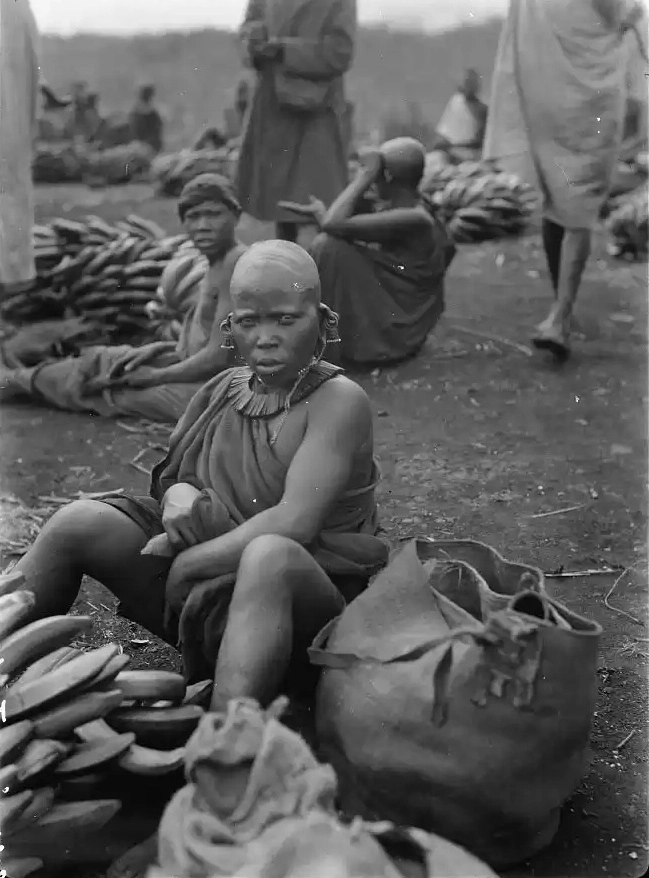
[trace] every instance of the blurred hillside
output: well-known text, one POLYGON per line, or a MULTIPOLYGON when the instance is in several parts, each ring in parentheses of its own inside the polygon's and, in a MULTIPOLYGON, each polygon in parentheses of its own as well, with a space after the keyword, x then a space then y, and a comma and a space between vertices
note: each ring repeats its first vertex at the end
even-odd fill
MULTIPOLYGON (((101 114, 128 109, 137 84, 151 81, 157 85, 160 100, 169 121, 168 146, 176 149, 187 144, 205 125, 220 125, 224 108, 230 103, 232 91, 242 71, 237 39, 232 32, 206 30, 129 38, 94 35, 78 35, 68 38, 45 36, 43 42, 43 72, 52 85, 66 92, 72 80, 83 79, 99 94, 101 114)), ((500 31, 499 20, 438 34, 411 33, 374 28, 361 30, 354 67, 348 79, 348 91, 356 106, 356 126, 359 133, 366 134, 379 126, 383 117, 406 112, 405 102, 419 103, 428 122, 434 126, 465 67, 476 67, 484 76, 486 98, 500 31)))

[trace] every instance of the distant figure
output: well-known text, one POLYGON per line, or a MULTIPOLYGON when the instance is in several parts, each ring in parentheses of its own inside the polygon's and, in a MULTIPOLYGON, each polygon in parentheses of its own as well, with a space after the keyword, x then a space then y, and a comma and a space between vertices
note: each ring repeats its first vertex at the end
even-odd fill
POLYGON ((243 128, 246 112, 250 102, 250 94, 251 88, 248 79, 244 78, 239 80, 236 89, 233 104, 224 111, 225 133, 228 140, 232 140, 241 136, 243 128))
POLYGON ((629 52, 626 34, 632 30, 645 60, 647 32, 642 0, 511 0, 497 56, 484 156, 496 160, 502 168, 521 174, 538 187, 544 197, 543 240, 555 301, 547 317, 538 327, 533 340, 537 348, 549 350, 559 360, 568 358, 573 309, 591 248, 591 232, 608 195, 622 140, 629 52))
POLYGON ((340 359, 344 364, 369 366, 399 362, 418 353, 443 312, 445 274, 455 251, 440 223, 435 219, 418 191, 425 165, 425 150, 420 141, 403 136, 383 144, 378 152, 366 155, 356 178, 327 210, 323 204, 314 200, 310 205, 284 205, 290 209, 313 217, 323 233, 314 240, 310 251, 319 269, 323 302, 340 314, 340 359), (375 189, 379 202, 369 203, 368 194, 375 189))
POLYGON ((488 110, 487 106, 480 98, 480 76, 476 70, 470 69, 466 71, 464 80, 457 91, 450 99, 436 129, 437 138, 434 148, 448 153, 450 157, 460 162, 475 160, 480 157, 486 128, 488 110))
POLYGON ((353 60, 357 22, 355 0, 249 0, 241 36, 247 60, 256 72, 256 81, 244 129, 238 170, 238 192, 243 209, 260 221, 275 221, 277 238, 296 241, 300 220, 277 207, 282 199, 306 204, 312 195, 329 205, 347 184, 347 114, 343 78, 353 60))
POLYGON ((149 145, 156 154, 162 151, 163 143, 164 121, 154 102, 155 96, 155 87, 151 85, 145 85, 139 89, 137 98, 129 117, 132 135, 132 139, 149 145))
POLYGON ((105 126, 105 121, 102 117, 99 108, 99 95, 95 92, 88 92, 86 100, 85 117, 84 121, 85 139, 88 143, 96 143, 101 142, 105 126))
POLYGON ((37 130, 37 114, 39 103, 39 71, 37 26, 28 0, 18 3, 13 0, 0 0, 0 297, 29 288, 34 284, 36 275, 32 239, 32 228, 34 221, 34 199, 32 179, 32 143, 37 130))
POLYGON ((72 83, 71 88, 71 104, 67 113, 67 117, 65 123, 65 133, 66 139, 87 141, 89 132, 88 117, 88 101, 90 93, 87 82, 79 80, 72 83))

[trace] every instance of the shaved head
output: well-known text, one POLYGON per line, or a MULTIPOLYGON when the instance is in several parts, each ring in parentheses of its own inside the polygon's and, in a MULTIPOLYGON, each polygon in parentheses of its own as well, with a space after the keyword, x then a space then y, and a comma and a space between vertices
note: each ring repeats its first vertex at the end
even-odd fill
POLYGON ((278 293, 293 294, 300 298, 305 297, 317 304, 320 302, 320 281, 317 266, 309 254, 300 246, 290 242, 278 240, 271 240, 253 244, 238 260, 232 277, 230 290, 234 301, 243 294, 260 296, 266 294, 278 293))
POLYGON ((417 186, 422 178, 425 169, 426 151, 421 142, 411 137, 399 137, 381 144, 380 151, 383 156, 386 169, 396 182, 411 186, 417 186))

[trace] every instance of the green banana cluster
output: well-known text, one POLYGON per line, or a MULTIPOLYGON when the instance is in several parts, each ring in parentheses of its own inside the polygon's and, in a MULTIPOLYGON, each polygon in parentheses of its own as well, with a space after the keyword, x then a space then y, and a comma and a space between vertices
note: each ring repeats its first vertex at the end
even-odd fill
POLYGON ((158 194, 171 197, 177 197, 186 183, 200 174, 207 173, 218 173, 228 177, 233 176, 238 156, 238 149, 230 145, 226 145, 217 149, 207 150, 198 150, 184 149, 177 153, 160 156, 152 162, 151 173, 158 194))
POLYGON ((33 235, 39 288, 5 299, 2 304, 3 317, 14 322, 68 316, 81 316, 100 329, 102 338, 109 342, 135 335, 155 336, 160 324, 151 314, 147 306, 155 301, 162 274, 167 266, 188 241, 186 234, 168 236, 162 228, 150 220, 132 214, 112 225, 97 216, 89 216, 82 222, 57 217, 47 225, 34 226, 33 235))
POLYGON ((446 226, 451 239, 458 244, 476 243, 516 235, 523 232, 538 205, 538 199, 534 191, 516 175, 500 172, 485 164, 474 162, 466 162, 459 165, 446 165, 426 175, 421 188, 424 195, 439 218, 446 226))

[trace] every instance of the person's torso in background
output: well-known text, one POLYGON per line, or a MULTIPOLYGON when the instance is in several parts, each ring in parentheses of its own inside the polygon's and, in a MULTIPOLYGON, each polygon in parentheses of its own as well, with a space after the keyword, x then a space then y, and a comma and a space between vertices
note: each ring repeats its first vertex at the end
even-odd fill
POLYGON ((193 356, 206 346, 212 333, 219 301, 224 294, 228 294, 232 274, 237 261, 246 249, 244 245, 238 243, 221 261, 208 269, 200 285, 195 304, 191 306, 184 319, 176 351, 185 358, 193 356))

